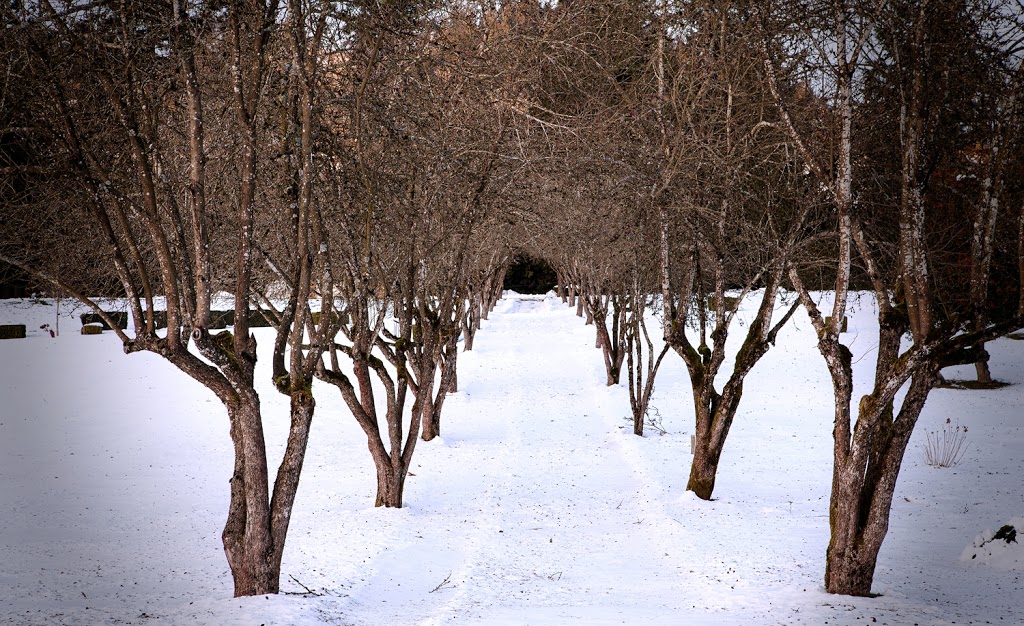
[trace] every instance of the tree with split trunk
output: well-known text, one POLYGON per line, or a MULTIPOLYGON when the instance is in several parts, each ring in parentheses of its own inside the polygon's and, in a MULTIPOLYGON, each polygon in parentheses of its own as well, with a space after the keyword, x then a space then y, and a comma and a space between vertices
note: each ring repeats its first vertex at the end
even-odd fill
MULTIPOLYGON (((984 29, 983 33, 967 31, 964 35, 979 39, 987 45, 976 46, 988 62, 973 76, 964 71, 965 78, 983 78, 982 82, 974 90, 963 90, 968 94, 979 92, 974 96, 983 106, 978 124, 981 172, 973 178, 979 182, 975 192, 970 257, 969 293, 976 331, 981 333, 992 319, 1015 309, 1019 309, 1020 296, 1017 303, 1010 301, 1007 293, 993 293, 993 265, 1000 261, 997 251, 1001 239, 1004 243, 1010 237, 1000 237, 1000 230, 1012 234, 1014 229, 1004 219, 1008 180, 1015 165, 1014 150, 1019 151, 1020 135, 1022 128, 1022 91, 1024 87, 1024 64, 1019 57, 1020 49, 1004 39, 1016 37, 1019 29, 984 29)), ((975 365, 978 382, 986 386, 994 383, 988 365, 988 355, 982 343, 979 347, 983 357, 975 365)), ((1018 243, 1024 242, 1024 229, 1017 233, 1018 243)), ((1010 244, 1005 246, 1019 255, 1020 251, 1010 244)), ((1000 269, 1014 271, 1004 263, 1000 269)))
MULTIPOLYGON (((727 2, 697 2, 672 10, 660 3, 644 7, 646 18, 628 27, 630 48, 627 75, 620 64, 600 67, 620 89, 600 98, 609 119, 601 125, 589 124, 589 129, 600 129, 603 140, 602 171, 629 208, 603 224, 605 229, 643 246, 661 285, 632 280, 626 297, 640 303, 646 294, 631 291, 641 288, 660 294, 664 342, 685 361, 694 395, 696 448, 687 488, 705 500, 712 496, 720 457, 739 404, 746 375, 774 343, 776 335, 796 309, 795 303, 779 308, 779 294, 788 261, 804 242, 806 206, 797 201, 790 188, 800 183, 787 171, 785 135, 778 132, 751 56, 750 24, 740 6, 727 2), (756 293, 759 301, 731 370, 724 370, 728 333, 746 295, 756 293), (644 222, 637 231, 623 227, 636 218, 644 222), (719 374, 728 378, 719 388, 719 374)), ((653 345, 644 340, 641 306, 626 308, 630 365, 635 428, 639 432, 656 371, 653 345), (648 346, 648 378, 642 386, 638 380, 639 347, 648 346)), ((584 256, 590 267, 610 257, 597 245, 597 256, 584 256)))
POLYGON ((375 506, 402 507, 405 482, 420 427, 416 411, 407 433, 403 425, 410 393, 407 354, 412 337, 412 310, 403 304, 412 300, 416 273, 410 231, 416 224, 402 203, 409 191, 386 174, 398 146, 380 117, 384 109, 375 88, 391 88, 403 69, 396 60, 411 50, 408 17, 370 8, 351 19, 343 33, 331 42, 337 47, 329 52, 323 82, 344 97, 325 97, 319 102, 317 127, 320 150, 331 157, 320 160, 322 176, 316 224, 320 230, 319 260, 323 265, 317 276, 316 290, 331 303, 337 314, 322 310, 318 319, 328 340, 314 366, 316 378, 336 388, 365 435, 376 469, 375 506), (386 324, 395 325, 397 340, 389 343, 382 340, 386 324))
POLYGON ((402 78, 402 106, 391 108, 397 119, 388 120, 409 130, 396 174, 407 177, 409 210, 417 216, 411 236, 417 265, 414 299, 403 304, 412 307, 413 330, 407 363, 411 371, 410 385, 416 397, 415 410, 419 410, 423 441, 429 441, 440 435, 442 406, 455 378, 457 363, 456 346, 467 304, 468 288, 466 261, 479 242, 508 170, 502 164, 509 119, 499 96, 509 89, 507 82, 515 84, 516 60, 505 55, 513 31, 502 26, 500 15, 490 12, 481 17, 456 8, 423 30, 412 72, 402 78), (501 82, 486 78, 504 72, 501 82))
POLYGON ((226 408, 235 457, 223 544, 234 581, 235 596, 276 593, 279 588, 280 566, 303 459, 313 401, 305 390, 296 390, 286 453, 273 484, 269 479, 260 400, 255 385, 256 339, 249 329, 250 303, 254 301, 254 226, 257 214, 275 208, 261 193, 264 147, 280 139, 266 123, 269 86, 280 83, 275 58, 290 49, 285 25, 295 26, 295 15, 275 2, 228 3, 222 10, 201 4, 97 3, 62 5, 46 2, 4 7, 4 17, 23 53, 18 66, 31 90, 25 92, 26 120, 37 161, 32 173, 76 201, 59 205, 71 211, 54 229, 39 223, 30 237, 4 237, 0 257, 87 304, 112 327, 128 352, 155 352, 212 391, 226 408), (115 282, 132 315, 132 329, 123 330, 89 297, 97 282, 61 270, 47 250, 70 249, 115 282), (227 290, 234 298, 234 330, 212 333, 211 302, 215 290, 227 290), (156 308, 161 299, 165 307, 167 331, 160 334, 156 308))
POLYGON ((649 280, 644 280, 645 274, 635 269, 627 296, 627 310, 624 324, 626 328, 625 335, 626 367, 634 434, 643 437, 656 377, 663 360, 671 346, 665 342, 655 358, 655 347, 649 333, 645 317, 649 309, 654 309, 656 291, 650 277, 654 276, 653 272, 645 273, 649 280))
POLYGON ((429 440, 438 434, 444 397, 452 387, 455 374, 454 348, 467 304, 465 259, 475 245, 492 199, 492 186, 499 173, 497 154, 504 132, 499 109, 479 107, 486 84, 473 81, 466 64, 490 62, 473 37, 478 35, 459 13, 414 16, 374 10, 360 16, 333 80, 352 89, 349 97, 326 102, 320 128, 325 137, 324 152, 335 156, 326 166, 330 174, 322 204, 324 278, 321 293, 335 293, 343 304, 326 347, 327 356, 317 367, 316 376, 337 388, 365 434, 377 471, 377 506, 402 507, 405 481, 420 432, 429 440))
MULTIPOLYGON (((481 322, 494 305, 495 285, 502 285, 505 271, 510 261, 509 255, 501 250, 502 243, 493 240, 489 245, 481 246, 476 254, 471 255, 467 263, 467 278, 466 311, 460 322, 461 332, 465 351, 472 351, 476 333, 481 327, 481 322)), ((481 234, 486 238, 490 238, 497 226, 495 225, 481 234)))
MULTIPOLYGON (((569 286, 569 300, 575 300, 577 315, 584 316, 588 325, 593 325, 595 330, 595 348, 600 350, 607 386, 619 385, 627 353, 626 340, 632 296, 633 275, 644 256, 645 234, 642 229, 641 214, 632 195, 634 187, 615 185, 614 172, 603 171, 599 156, 592 159, 582 155, 571 163, 582 171, 591 170, 594 176, 574 179, 567 171, 564 185, 573 191, 546 224, 547 236, 539 244, 546 247, 544 255, 552 259, 558 273, 569 286)), ((609 135, 601 133, 607 142, 609 135)))
POLYGON ((940 298, 945 282, 955 279, 955 268, 941 263, 943 246, 969 245, 972 229, 957 232, 933 221, 934 165, 949 157, 941 148, 952 119, 948 96, 961 86, 940 80, 929 80, 937 69, 954 67, 965 43, 937 36, 950 24, 978 16, 969 2, 928 2, 779 4, 763 7, 758 16, 762 37, 762 60, 778 110, 806 168, 820 184, 833 210, 833 231, 839 253, 834 262, 835 285, 830 317, 825 317, 808 289, 801 266, 790 267, 789 277, 818 334, 818 347, 832 378, 835 403, 833 480, 829 514, 831 538, 826 555, 825 587, 831 593, 869 596, 879 550, 886 534, 894 489, 911 433, 943 366, 976 361, 979 343, 1021 325, 1018 316, 978 324, 969 305, 958 311, 940 298), (872 384, 853 412, 854 354, 840 338, 840 324, 847 309, 854 256, 871 286, 878 311, 879 327, 872 384), (782 74, 780 62, 796 42, 819 55, 814 66, 789 65, 826 78, 824 118, 804 119, 791 105, 794 98, 783 89, 794 77, 782 74), (870 136, 868 129, 879 120, 861 117, 866 108, 862 90, 869 68, 877 79, 889 81, 900 104, 891 123, 898 131, 870 136), (857 159, 858 151, 883 141, 896 159, 857 159), (816 33, 794 30, 810 11, 830 27, 816 33), (870 212, 861 208, 860 199, 876 201, 879 193, 886 193, 888 211, 870 212), (894 179, 883 192, 879 192, 875 180, 894 179), (833 163, 824 160, 832 145, 836 146, 833 163), (894 40, 884 35, 897 32, 907 35, 894 40), (886 168, 895 160, 897 175, 886 168), (964 241, 948 241, 959 234, 964 241), (814 126, 827 132, 813 133, 814 126))
POLYGON ((601 350, 603 363, 605 368, 607 386, 617 385, 620 381, 622 368, 626 353, 625 344, 627 327, 626 320, 628 296, 627 292, 614 287, 598 287, 597 283, 591 282, 584 290, 582 298, 588 315, 588 319, 594 325, 596 334, 596 347, 601 350))

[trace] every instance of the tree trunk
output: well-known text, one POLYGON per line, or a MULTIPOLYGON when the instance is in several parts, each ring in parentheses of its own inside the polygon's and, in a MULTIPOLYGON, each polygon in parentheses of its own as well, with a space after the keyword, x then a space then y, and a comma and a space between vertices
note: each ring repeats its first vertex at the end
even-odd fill
POLYGON ((443 405, 448 394, 457 392, 458 385, 457 374, 457 358, 458 352, 457 335, 449 339, 442 355, 440 383, 437 395, 433 400, 431 404, 429 418, 424 412, 424 423, 430 422, 435 436, 440 436, 440 422, 443 405))
POLYGON ((310 386, 291 392, 290 407, 291 426, 284 454, 275 479, 271 503, 271 523, 273 546, 273 566, 276 572, 275 578, 279 579, 281 563, 291 516, 306 452, 311 424, 316 404, 311 391, 312 380, 307 379, 304 383, 310 386))
POLYGON ((625 338, 628 385, 633 420, 634 434, 642 437, 644 433, 644 423, 654 386, 654 382, 662 361, 670 347, 666 342, 656 360, 654 356, 654 349, 642 315, 646 309, 645 297, 635 292, 630 295, 633 304, 628 308, 627 333, 625 338), (646 374, 643 361, 645 344, 647 352, 646 374))
POLYGON ((613 365, 608 369, 607 374, 606 386, 613 386, 618 384, 621 376, 621 372, 620 368, 613 365))
POLYGON ((446 393, 456 393, 458 390, 458 352, 457 339, 457 335, 450 340, 446 350, 444 365, 442 372, 442 392, 446 393))
POLYGON ((727 435, 740 400, 742 384, 731 379, 720 397, 710 385, 714 384, 710 381, 705 383, 708 387, 694 385, 693 392, 695 402, 696 424, 694 440, 694 454, 687 486, 687 490, 704 500, 711 500, 714 490, 718 465, 727 435))
MULTIPOLYGON (((986 384, 992 383, 992 379, 990 370, 988 366, 988 359, 983 359, 976 362, 975 364, 977 376, 977 380, 979 383, 986 384)), ((984 342, 978 346, 982 350, 984 350, 984 342)))
POLYGON ((247 427, 259 422, 259 405, 248 399, 228 407, 231 426, 230 432, 235 450, 234 470, 230 483, 230 501, 227 521, 222 534, 222 541, 234 582, 234 597, 276 593, 279 589, 280 566, 274 563, 271 535, 270 508, 267 486, 267 473, 265 456, 261 467, 259 461, 260 454, 250 454, 253 450, 246 434, 247 427), (263 480, 258 479, 262 469, 263 480))
MULTIPOLYGON (((873 394, 861 400, 851 445, 844 456, 836 456, 833 479, 833 493, 830 504, 830 521, 831 537, 826 556, 825 588, 828 592, 848 595, 869 596, 878 554, 887 533, 892 500, 903 458, 913 430, 935 379, 938 369, 927 364, 911 377, 909 389, 894 420, 892 399, 886 401, 873 394)), ((874 389, 897 388, 883 379, 874 389)))
MULTIPOLYGON (((1018 277, 1024 277, 1024 207, 1020 207, 1017 222, 1017 259, 1018 277)), ((1017 315, 1024 319, 1024 279, 1019 279, 1018 291, 1017 315)))
POLYGON ((479 309, 476 303, 476 299, 474 295, 470 295, 469 302, 461 323, 461 334, 464 339, 464 350, 471 352, 475 333, 479 328, 479 309))
POLYGON ((711 444, 707 435, 702 436, 699 432, 695 437, 695 443, 694 456, 686 489, 690 491, 703 500, 710 500, 714 490, 718 464, 721 452, 720 446, 716 450, 711 444))
POLYGON ((488 320, 489 309, 486 304, 485 300, 486 299, 482 297, 479 302, 479 308, 477 328, 480 328, 479 320, 488 320))
MULTIPOLYGON (((397 469, 393 467, 386 458, 379 460, 375 457, 375 462, 377 469, 377 493, 375 503, 375 507, 401 508, 403 504, 404 484, 407 473, 407 468, 401 467, 397 469)), ((400 459, 400 455, 393 451, 392 456, 400 459)))
POLYGON ((421 436, 424 441, 430 441, 440 435, 439 414, 434 411, 434 403, 433 388, 436 369, 436 364, 425 354, 422 358, 429 360, 429 364, 424 366, 424 371, 419 382, 416 401, 414 407, 421 411, 421 436))
MULTIPOLYGON (((866 547, 860 550, 853 549, 845 551, 834 550, 830 547, 827 551, 826 558, 826 591, 837 594, 857 596, 871 596, 871 589, 877 556, 877 549, 872 551, 866 547)), ((851 534, 850 530, 846 528, 834 528, 832 534, 851 534)))
MULTIPOLYGON (((587 306, 588 316, 593 318, 596 331, 596 347, 602 350, 602 355, 606 370, 606 386, 616 385, 620 382, 622 366, 626 353, 623 338, 620 331, 620 324, 613 317, 613 330, 609 332, 607 324, 607 314, 601 310, 591 313, 591 306, 587 306)), ((621 315, 621 310, 615 310, 611 315, 616 316, 621 315)))

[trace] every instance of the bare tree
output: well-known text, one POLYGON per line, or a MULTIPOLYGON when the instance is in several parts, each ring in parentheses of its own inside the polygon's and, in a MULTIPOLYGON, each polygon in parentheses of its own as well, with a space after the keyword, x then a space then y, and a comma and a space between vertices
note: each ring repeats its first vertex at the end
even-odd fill
POLYGON ((37 90, 28 115, 32 142, 52 158, 44 170, 48 180, 61 180, 60 190, 81 201, 81 209, 54 231, 37 226, 38 239, 6 239, 0 256, 91 306, 120 337, 126 352, 156 352, 212 391, 226 407, 235 454, 228 519, 222 536, 237 596, 278 592, 281 560, 308 432, 308 419, 292 422, 287 453, 272 486, 269 480, 259 397, 255 387, 256 340, 249 330, 249 306, 253 298, 253 226, 260 206, 259 147, 264 140, 265 90, 275 72, 273 58, 281 46, 282 11, 276 2, 229 3, 222 13, 204 5, 99 2, 65 5, 41 4, 5 7, 5 20, 17 29, 18 43, 27 51, 23 70, 37 90), (115 280, 132 313, 133 330, 123 330, 89 297, 97 282, 61 272, 41 246, 59 243, 78 249, 83 258, 115 280), (228 289, 234 297, 234 330, 211 334, 211 300, 214 289, 228 289), (157 301, 166 306, 167 335, 158 334, 157 301), (222 229, 226 223, 236 228, 234 238, 222 229))
POLYGON ((655 348, 648 331, 645 316, 648 310, 655 304, 654 299, 650 294, 657 293, 647 283, 641 282, 640 273, 635 271, 633 283, 628 292, 628 309, 626 321, 626 354, 627 374, 634 435, 643 436, 655 380, 662 361, 672 346, 665 342, 655 358, 655 348), (643 358, 646 354, 646 364, 643 358))
POLYGON ((658 44, 652 51, 651 82, 645 101, 653 112, 644 130, 650 141, 647 202, 658 217, 655 222, 660 241, 654 244, 659 264, 664 340, 685 362, 693 390, 696 446, 687 488, 705 500, 712 497, 719 460, 740 401, 746 376, 774 343, 778 332, 795 311, 795 305, 774 316, 788 261, 804 241, 807 206, 793 200, 788 190, 795 182, 786 170, 785 143, 776 129, 776 118, 766 115, 762 90, 751 57, 752 45, 746 12, 728 1, 691 4, 671 18, 663 6, 657 10, 658 44), (759 289, 757 310, 721 390, 714 383, 726 360, 725 344, 744 298, 759 289), (671 34, 687 31, 686 39, 671 34))
POLYGON ((937 307, 939 271, 929 250, 928 193, 934 168, 926 165, 933 158, 947 108, 941 93, 954 87, 940 82, 925 85, 926 77, 941 64, 953 62, 958 52, 935 37, 937 27, 970 15, 966 2, 856 3, 835 2, 812 5, 782 4, 764 8, 760 15, 763 37, 762 56, 778 110, 804 163, 824 189, 834 208, 838 251, 831 318, 825 318, 814 301, 798 267, 791 268, 788 274, 819 336, 818 346, 831 375, 835 397, 834 464, 830 512, 831 539, 826 556, 825 586, 830 593, 870 595, 876 559, 887 530, 893 492, 910 435, 942 366, 975 361, 978 343, 1019 325, 1018 318, 977 327, 967 314, 962 317, 937 307), (898 145, 900 179, 889 199, 898 214, 898 228, 868 230, 864 225, 866 216, 855 209, 859 177, 877 163, 854 168, 858 115, 862 101, 858 92, 869 61, 895 61, 901 67, 892 80, 899 80, 898 145), (860 399, 854 424, 852 407, 853 375, 851 350, 840 341, 839 326, 848 305, 853 250, 872 287, 878 308, 879 332, 875 372, 871 391, 860 399), (829 151, 792 112, 775 58, 794 46, 811 49, 827 86, 830 136, 837 147, 833 164, 821 160, 829 151), (876 46, 880 24, 909 33, 903 58, 886 57, 876 46), (826 19, 830 28, 812 32, 799 28, 799 23, 815 16, 826 19), (901 401, 896 396, 901 388, 908 389, 901 401), (909 346, 900 343, 909 331, 909 346))

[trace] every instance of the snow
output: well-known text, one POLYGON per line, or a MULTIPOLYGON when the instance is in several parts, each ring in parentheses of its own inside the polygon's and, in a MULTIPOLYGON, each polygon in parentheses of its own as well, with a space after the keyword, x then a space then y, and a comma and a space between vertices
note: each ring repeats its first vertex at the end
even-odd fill
POLYGON ((987 529, 976 537, 972 544, 965 549, 960 558, 961 562, 1010 570, 1024 570, 1024 522, 1024 516, 1012 518, 997 531, 987 529))
MULTIPOLYGON (((334 388, 316 384, 317 410, 283 563, 282 591, 278 596, 235 599, 220 541, 232 462, 226 415, 213 395, 153 354, 124 355, 114 333, 82 337, 75 312, 65 305, 59 338, 37 328, 54 322, 55 306, 0 300, 0 323, 26 323, 28 338, 0 341, 0 504, 0 623, 25 624, 905 624, 1024 623, 1024 587, 1019 564, 1008 568, 1003 556, 960 560, 980 530, 1024 521, 1020 468, 1024 465, 1024 342, 1004 338, 990 344, 992 374, 1011 386, 986 391, 934 390, 910 444, 895 495, 889 534, 880 554, 872 599, 829 595, 823 589, 832 442, 831 386, 807 318, 800 312, 751 375, 722 460, 713 502, 701 501, 685 491, 693 426, 689 385, 680 358, 667 355, 652 396, 668 435, 632 436, 625 385, 608 388, 592 328, 555 298, 506 295, 459 361, 460 390, 446 402, 440 441, 418 443, 403 510, 374 509, 374 473, 365 438, 334 388), (969 449, 957 468, 934 469, 923 462, 925 431, 940 429, 948 416, 969 427, 969 449)), ((258 376, 273 467, 282 453, 288 423, 287 400, 271 388, 269 367, 272 330, 254 329, 260 352, 258 376)), ((861 381, 872 371, 873 310, 865 299, 850 314, 849 343, 861 381)), ((970 367, 946 375, 970 377, 970 367)))

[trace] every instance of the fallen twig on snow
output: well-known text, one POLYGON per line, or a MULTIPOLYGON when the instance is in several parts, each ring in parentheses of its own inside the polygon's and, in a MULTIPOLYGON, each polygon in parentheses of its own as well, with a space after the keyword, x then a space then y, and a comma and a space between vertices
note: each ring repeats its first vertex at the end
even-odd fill
POLYGON ((445 579, 428 593, 432 593, 444 588, 453 588, 457 586, 451 583, 451 579, 452 573, 450 572, 445 579))
POLYGON ((310 595, 318 597, 321 597, 325 594, 319 593, 311 589, 297 579, 293 575, 289 575, 290 579, 305 590, 304 592, 284 592, 285 595, 310 595))

